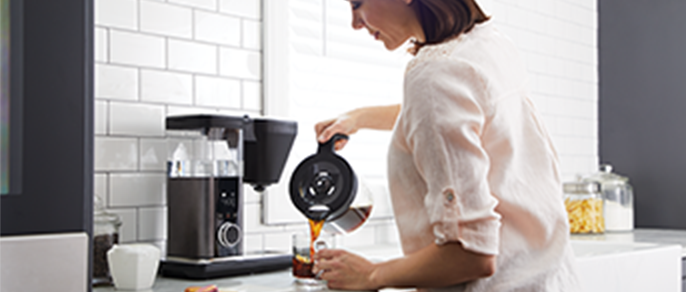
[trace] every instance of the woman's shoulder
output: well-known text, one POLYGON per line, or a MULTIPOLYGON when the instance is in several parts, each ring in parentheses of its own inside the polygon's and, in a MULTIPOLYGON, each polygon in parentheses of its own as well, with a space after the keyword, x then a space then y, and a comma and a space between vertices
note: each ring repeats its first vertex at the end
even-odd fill
POLYGON ((494 38, 498 38, 497 32, 490 20, 474 27, 471 31, 437 44, 425 45, 408 64, 406 70, 406 74, 417 67, 433 63, 452 62, 477 64, 479 60, 473 58, 473 53, 481 54, 485 51, 497 49, 490 44, 494 38))
POLYGON ((449 80, 454 83, 459 82, 470 82, 479 79, 486 78, 485 73, 480 68, 479 64, 473 60, 464 57, 463 55, 454 53, 453 43, 448 42, 443 44, 429 47, 423 54, 419 54, 407 64, 405 75, 406 82, 414 83, 419 82, 423 84, 427 83, 429 84, 449 80))
POLYGON ((488 104, 489 88, 486 84, 488 83, 488 77, 483 70, 468 60, 439 51, 436 55, 418 59, 409 67, 405 79, 405 97, 404 104, 410 104, 420 109, 431 110, 436 104, 461 103, 468 99, 472 100, 481 104, 488 104))
POLYGON ((412 60, 408 64, 406 70, 406 74, 418 67, 434 62, 446 61, 452 58, 453 53, 457 44, 462 36, 453 39, 442 43, 431 45, 427 45, 421 48, 412 60))
POLYGON ((429 81, 436 78, 450 77, 453 82, 468 82, 473 85, 480 84, 489 84, 491 89, 497 91, 506 91, 512 88, 517 88, 526 81, 526 68, 513 42, 494 27, 490 21, 475 27, 469 32, 461 35, 456 38, 437 44, 423 47, 407 65, 405 75, 406 81, 419 80, 429 81))

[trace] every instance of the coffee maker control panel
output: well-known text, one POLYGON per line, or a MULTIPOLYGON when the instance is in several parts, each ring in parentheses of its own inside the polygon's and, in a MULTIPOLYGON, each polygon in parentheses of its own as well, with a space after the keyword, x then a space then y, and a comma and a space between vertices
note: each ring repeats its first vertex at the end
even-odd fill
POLYGON ((216 256, 229 256, 241 254, 241 248, 240 244, 242 237, 242 232, 241 228, 242 224, 240 208, 241 202, 238 188, 242 185, 238 178, 218 178, 216 194, 216 242, 216 256))

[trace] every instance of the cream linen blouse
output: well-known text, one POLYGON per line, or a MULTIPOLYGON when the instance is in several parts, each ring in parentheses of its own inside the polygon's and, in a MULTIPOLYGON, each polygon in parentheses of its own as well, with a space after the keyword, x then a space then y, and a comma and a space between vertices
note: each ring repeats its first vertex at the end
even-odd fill
POLYGON ((409 254, 428 245, 459 241, 466 249, 477 253, 497 255, 497 270, 493 276, 464 284, 430 291, 528 291, 580 291, 574 268, 574 259, 570 244, 568 223, 563 203, 557 156, 552 143, 525 89, 526 70, 512 42, 487 21, 455 39, 439 44, 424 47, 407 66, 402 109, 395 125, 388 156, 388 177, 395 216, 404 253, 409 254))

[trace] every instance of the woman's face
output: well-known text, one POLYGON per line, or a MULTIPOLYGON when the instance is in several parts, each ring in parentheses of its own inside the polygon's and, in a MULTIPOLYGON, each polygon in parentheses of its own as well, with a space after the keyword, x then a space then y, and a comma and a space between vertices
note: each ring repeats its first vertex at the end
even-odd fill
POLYGON ((394 50, 406 42, 409 38, 413 37, 419 41, 424 41, 424 36, 423 31, 415 13, 409 5, 414 0, 348 0, 351 4, 353 20, 352 25, 354 29, 359 29, 366 28, 373 37, 377 40, 381 40, 388 50, 394 50))

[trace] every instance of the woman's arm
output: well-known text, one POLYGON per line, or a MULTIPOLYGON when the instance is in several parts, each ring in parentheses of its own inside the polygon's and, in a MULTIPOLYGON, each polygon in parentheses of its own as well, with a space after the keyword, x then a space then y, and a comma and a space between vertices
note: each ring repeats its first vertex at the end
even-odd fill
POLYGON ((329 287, 333 289, 363 290, 368 289, 379 289, 388 287, 401 288, 413 287, 422 288, 431 288, 448 286, 475 280, 479 278, 491 276, 495 271, 495 262, 496 256, 475 253, 464 249, 460 243, 451 242, 443 245, 432 244, 404 257, 380 263, 373 264, 360 257, 342 250, 323 250, 318 252, 315 257, 316 261, 315 270, 325 270, 321 277, 328 281, 329 287))
POLYGON ((364 129, 362 128, 381 130, 392 130, 401 108, 400 104, 393 104, 395 105, 377 106, 367 107, 354 110, 350 113, 357 116, 358 129, 364 129))
POLYGON ((373 281, 385 287, 419 287, 428 288, 449 286, 490 276, 495 272, 495 256, 475 253, 464 249, 460 243, 451 242, 443 245, 432 244, 405 257, 378 264, 374 271, 370 276, 373 281))
MULTIPOLYGON (((342 133, 348 135, 355 133, 360 129, 391 130, 393 127, 400 111, 400 104, 365 107, 356 109, 348 112, 336 118, 323 121, 316 124, 315 129, 318 141, 321 143, 328 141, 335 133, 342 133)), ((340 150, 343 146, 345 140, 340 140, 336 145, 336 150, 340 150)))

